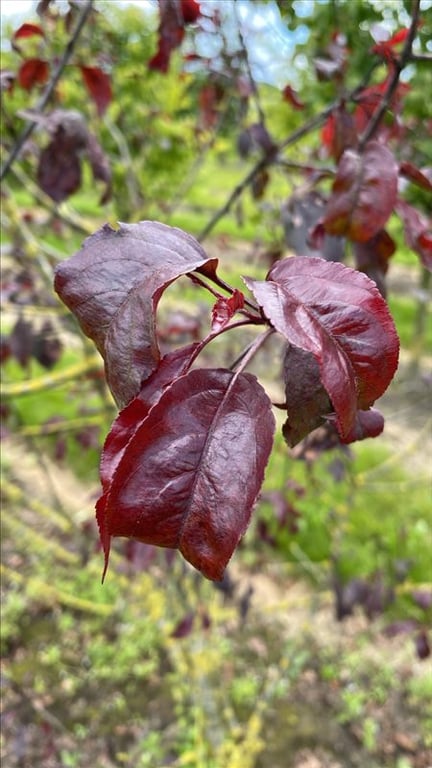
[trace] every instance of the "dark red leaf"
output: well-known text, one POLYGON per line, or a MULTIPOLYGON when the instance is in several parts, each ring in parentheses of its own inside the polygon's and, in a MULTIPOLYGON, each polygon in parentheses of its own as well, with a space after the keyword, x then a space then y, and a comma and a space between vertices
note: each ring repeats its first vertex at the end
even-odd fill
POLYGON ((341 441, 346 444, 365 439, 379 436, 383 432, 384 426, 384 419, 381 413, 374 409, 367 410, 357 410, 354 424, 350 432, 343 437, 341 437, 341 441))
POLYGON ((200 4, 195 0, 180 0, 181 6, 181 10, 184 22, 187 24, 196 22, 199 17, 201 13, 200 4))
POLYGON ((100 468, 100 474, 103 492, 106 493, 128 442, 146 417, 150 409, 160 398, 166 388, 177 378, 186 373, 194 356, 201 345, 197 342, 189 346, 178 349, 164 356, 157 369, 147 380, 139 393, 117 416, 106 439, 101 457, 100 468))
POLYGON ((217 122, 219 118, 219 111, 218 106, 223 98, 224 92, 220 85, 216 83, 208 83, 201 88, 199 95, 199 117, 200 127, 205 130, 211 129, 217 122))
POLYGON ((51 197, 54 201, 59 202, 64 200, 76 191, 80 187, 81 181, 81 171, 79 159, 75 154, 65 155, 62 149, 53 140, 42 152, 40 156, 37 177, 38 183, 42 190, 51 197))
POLYGON ((298 96, 296 91, 288 83, 282 91, 283 100, 289 103, 294 109, 299 110, 303 110, 305 107, 304 103, 300 100, 298 96))
POLYGON ((415 642, 416 650, 418 658, 421 660, 428 658, 431 654, 431 647, 428 636, 426 630, 422 630, 416 635, 415 642))
POLYGON ((36 35, 40 36, 45 37, 43 29, 38 25, 30 23, 23 23, 19 28, 13 35, 13 40, 30 37, 36 35))
POLYGON ((168 71, 170 59, 172 52, 181 45, 184 35, 184 26, 185 20, 179 12, 179 8, 175 0, 159 0, 159 9, 160 17, 158 45, 156 53, 151 59, 148 64, 149 69, 158 70, 164 73, 168 71))
POLYGON ((96 105, 99 116, 103 115, 112 100, 112 90, 110 76, 97 67, 91 67, 81 66, 80 68, 83 78, 84 83, 91 97, 96 105))
POLYGON ((397 334, 387 306, 373 282, 363 274, 339 264, 312 257, 284 258, 272 267, 265 283, 245 278, 246 283, 274 327, 293 345, 313 354, 320 367, 321 380, 329 396, 337 416, 337 427, 343 438, 353 429, 358 408, 367 410, 387 388, 397 368, 399 345, 397 334))
POLYGON ((27 366, 32 355, 34 339, 33 327, 30 321, 20 317, 14 326, 9 338, 9 345, 10 353, 24 369, 27 366))
POLYGON ((289 345, 284 357, 283 367, 285 388, 286 405, 288 416, 282 430, 285 439, 289 446, 293 447, 315 428, 322 425, 325 419, 333 410, 328 394, 321 381, 319 365, 312 353, 303 350, 293 346, 289 345))
MULTIPOLYGON (((355 100, 358 105, 354 114, 354 120, 357 133, 360 134, 365 130, 370 120, 383 99, 384 95, 388 91, 389 79, 387 78, 382 82, 368 87, 364 89, 356 96, 355 100)), ((397 122, 397 118, 401 111, 403 100, 410 89, 409 84, 399 82, 392 94, 389 105, 386 124, 382 125, 379 130, 379 135, 387 139, 400 134, 400 128, 397 122)))
POLYGON ((180 639, 187 636, 192 632, 195 615, 195 612, 190 612, 185 615, 183 619, 178 622, 171 634, 172 638, 180 639))
POLYGON ((209 269, 214 262, 206 259, 206 254, 196 239, 177 228, 149 221, 135 224, 121 224, 117 232, 107 224, 85 241, 80 251, 56 267, 55 288, 64 302, 76 315, 85 334, 92 338, 104 359, 108 384, 119 406, 123 407, 140 391, 142 384, 158 366, 160 357, 156 334, 155 315, 159 300, 166 287, 179 276, 209 263, 209 269))
MULTIPOLYGON (((411 163, 407 162, 402 162, 400 165, 400 174, 404 176, 414 183, 426 190, 432 191, 432 183, 430 179, 419 169, 411 163)), ((430 174, 430 168, 429 170, 429 176, 430 174)))
POLYGON ((249 523, 252 509, 263 480, 265 467, 272 447, 274 420, 269 399, 255 378, 248 374, 236 375, 226 370, 193 370, 175 381, 152 408, 127 445, 113 477, 103 509, 97 508, 98 523, 107 564, 111 536, 124 536, 160 546, 179 549, 185 558, 208 578, 219 581, 232 554, 249 523))
POLYGON ((47 82, 49 75, 49 65, 45 60, 39 59, 27 59, 20 67, 18 73, 18 82, 21 87, 26 90, 31 90, 36 85, 42 85, 47 82))
POLYGON ((385 276, 388 270, 388 262, 395 252, 396 248, 395 242, 385 230, 380 230, 375 236, 366 242, 358 243, 354 243, 353 249, 355 258, 356 268, 366 274, 375 281, 379 290, 384 297, 386 293, 385 286, 385 276))
POLYGON ((402 220, 404 227, 405 238, 408 246, 420 255, 423 264, 428 270, 432 271, 432 223, 417 210, 400 198, 396 205, 396 211, 402 220))
POLYGON ((54 367, 60 358, 63 350, 63 345, 60 339, 59 339, 51 322, 47 319, 42 326, 39 332, 35 335, 32 350, 33 356, 41 365, 49 370, 54 367))
POLYGON ((244 296, 242 292, 236 289, 234 290, 230 298, 220 297, 215 304, 212 310, 212 324, 211 328, 212 332, 220 331, 222 329, 227 325, 237 310, 242 309, 244 305, 244 296))
POLYGON ((396 202, 397 192, 398 167, 393 155, 388 148, 372 140, 361 155, 352 150, 345 151, 341 158, 332 191, 324 217, 324 227, 329 234, 344 235, 352 240, 363 242, 373 237, 386 223, 396 202))
POLYGON ((322 129, 321 134, 322 141, 328 152, 336 161, 339 161, 342 155, 346 149, 357 147, 357 133, 352 115, 346 111, 343 105, 333 111, 327 119, 322 129))

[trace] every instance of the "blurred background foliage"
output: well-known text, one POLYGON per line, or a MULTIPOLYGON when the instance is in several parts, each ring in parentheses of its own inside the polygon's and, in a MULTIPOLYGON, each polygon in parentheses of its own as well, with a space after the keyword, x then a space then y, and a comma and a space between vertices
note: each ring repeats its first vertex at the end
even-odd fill
MULTIPOLYGON (((115 412, 104 383, 100 361, 51 290, 54 263, 78 249, 84 237, 105 222, 157 219, 199 235, 261 157, 257 145, 246 156, 241 147, 243 130, 265 117, 267 133, 279 143, 340 96, 336 82, 319 82, 313 57, 325 55, 334 33, 342 29, 349 49, 345 87, 356 88, 371 67, 372 29, 379 23, 391 33, 409 23, 410 1, 373 2, 288 0, 261 2, 203 1, 202 6, 223 16, 213 70, 185 55, 210 44, 192 25, 165 74, 146 67, 157 47, 158 5, 100 1, 84 27, 72 58, 55 90, 52 107, 80 112, 112 168, 112 198, 102 203, 103 183, 95 181, 84 157, 82 187, 65 202, 54 203, 36 184, 39 147, 47 146, 47 130, 37 127, 3 184, 3 453, 2 650, 4 657, 4 726, 2 752, 5 768, 98 766, 218 768, 301 768, 311 766, 426 768, 431 762, 432 677, 426 661, 431 613, 430 399, 432 330, 428 322, 429 278, 403 240, 400 223, 392 218, 389 229, 398 246, 390 269, 389 302, 402 341, 401 372, 382 404, 387 418, 387 436, 346 450, 336 447, 321 454, 310 441, 299 456, 290 455, 281 439, 277 442, 256 516, 223 584, 205 582, 176 556, 117 540, 109 578, 100 585, 102 559, 93 515, 100 450, 115 412), (112 77, 113 98, 102 118, 84 87, 78 65, 100 67, 112 77), (245 87, 255 55, 268 39, 270 65, 253 68, 256 92, 245 87), (281 95, 287 83, 295 89, 304 109, 294 109, 281 95)), ((289 163, 325 163, 319 127, 286 151, 286 163, 274 166, 262 189, 246 190, 213 228, 204 245, 234 285, 240 285, 240 274, 264 276, 273 257, 288 252, 281 207, 306 181, 289 163)), ((431 165, 430 121, 431 63, 424 60, 406 69, 411 86, 402 115, 407 126, 406 158, 422 167, 431 165)), ((167 332, 184 344, 208 318, 210 306, 181 282, 169 290, 160 311, 167 332)), ((19 42, 26 55, 59 60, 81 7, 54 3, 45 38, 33 37, 19 42)), ((2 152, 5 159, 24 128, 27 111, 36 108, 40 87, 28 92, 16 84, 2 96, 2 152)), ((2 20, 2 70, 16 73, 22 55, 10 45, 18 21, 2 20)), ((416 53, 430 53, 432 3, 423 0, 416 53)), ((267 357, 257 371, 276 395, 280 360, 267 357)), ((411 184, 406 199, 430 213, 429 193, 411 184)), ((238 350, 225 343, 216 364, 228 364, 238 350)), ((372 83, 383 80, 383 64, 374 67, 372 83)), ((23 20, 40 24, 33 8, 23 20)))

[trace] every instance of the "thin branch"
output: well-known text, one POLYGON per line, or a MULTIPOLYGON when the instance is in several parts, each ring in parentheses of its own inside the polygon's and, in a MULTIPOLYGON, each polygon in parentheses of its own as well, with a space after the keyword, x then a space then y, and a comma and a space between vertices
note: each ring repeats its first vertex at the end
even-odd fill
MULTIPOLYGON (((93 0, 88 0, 82 9, 75 28, 53 75, 47 87, 36 105, 36 111, 41 114, 45 109, 62 75, 64 70, 72 55, 77 42, 83 28, 92 9, 93 4, 93 0)), ((2 181, 6 176, 25 143, 29 138, 35 128, 36 122, 30 121, 15 144, 9 156, 1 170, 0 177, 2 181)))
POLYGON ((372 138, 387 110, 398 85, 401 73, 411 58, 412 45, 415 37, 418 25, 420 12, 420 0, 414 0, 411 23, 409 31, 400 58, 393 63, 393 73, 390 79, 385 93, 378 108, 374 113, 359 141, 359 151, 363 150, 367 142, 372 138))

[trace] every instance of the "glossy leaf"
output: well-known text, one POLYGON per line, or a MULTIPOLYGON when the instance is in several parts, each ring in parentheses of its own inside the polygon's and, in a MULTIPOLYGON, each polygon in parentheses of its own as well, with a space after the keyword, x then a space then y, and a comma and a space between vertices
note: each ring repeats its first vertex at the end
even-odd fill
POLYGON ((110 76, 97 67, 91 67, 81 66, 80 68, 85 86, 96 105, 99 116, 103 115, 112 100, 112 94, 111 81, 110 76))
POLYGON ((236 289, 235 288, 232 294, 229 298, 224 297, 220 297, 217 301, 212 310, 212 324, 211 328, 212 332, 220 331, 227 325, 236 312, 244 307, 244 296, 242 292, 236 289))
POLYGON ((206 261, 206 254, 197 241, 179 229, 156 222, 142 222, 135 224, 121 224, 118 231, 106 225, 85 241, 80 251, 56 267, 55 288, 63 301, 76 315, 85 334, 92 338, 104 359, 108 384, 119 406, 123 407, 140 391, 142 384, 158 366, 160 357, 156 334, 155 314, 160 297, 167 286, 178 277, 208 263, 210 270, 214 264, 213 260, 206 261))
POLYGON ((178 548, 187 560, 210 579, 222 580, 225 567, 249 523, 252 510, 263 480, 265 467, 272 447, 274 420, 269 399, 255 378, 248 374, 236 375, 226 370, 193 370, 175 381, 166 391, 131 438, 114 474, 105 504, 97 509, 98 524, 107 564, 111 536, 125 536, 163 547, 178 548))
POLYGON ((398 166, 392 153, 384 146, 374 141, 368 144, 362 155, 352 150, 346 150, 341 158, 332 191, 325 213, 323 223, 327 233, 335 235, 344 235, 351 240, 363 242, 373 237, 386 223, 396 202, 397 192, 398 166))
POLYGON ((328 262, 312 257, 298 257, 280 260, 271 268, 266 282, 244 279, 274 327, 293 345, 313 354, 319 365, 321 380, 329 396, 337 416, 337 426, 342 438, 352 430, 358 408, 367 410, 387 388, 397 368, 399 344, 394 324, 386 304, 373 282, 364 275, 341 264, 328 262))

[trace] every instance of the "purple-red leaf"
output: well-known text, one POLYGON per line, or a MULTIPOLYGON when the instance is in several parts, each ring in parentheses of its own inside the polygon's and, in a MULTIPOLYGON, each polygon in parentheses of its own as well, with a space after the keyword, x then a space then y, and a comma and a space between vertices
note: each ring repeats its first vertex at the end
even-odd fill
POLYGON ((97 67, 91 67, 81 66, 80 68, 85 86, 96 105, 99 116, 103 115, 112 100, 112 94, 111 81, 110 76, 97 67))
POLYGON ((333 185, 332 194, 327 205, 323 222, 327 233, 334 235, 344 235, 351 240, 363 242, 373 237, 386 223, 396 202, 397 194, 398 165, 389 149, 373 140, 366 147, 365 151, 361 154, 349 149, 344 152, 339 163, 338 171, 333 185))
POLYGON ((385 276, 388 270, 388 262, 395 252, 396 248, 395 242, 385 230, 381 230, 368 241, 358 243, 354 243, 353 249, 355 258, 356 268, 369 276, 376 284, 382 295, 385 296, 385 276))
POLYGON ((403 223, 404 227, 405 239, 409 247, 419 254, 423 264, 428 270, 432 271, 432 224, 417 210, 412 206, 400 199, 396 205, 396 211, 403 223))
MULTIPOLYGON (((371 409, 367 410, 358 410, 356 414, 355 420, 352 428, 348 434, 341 438, 341 441, 346 444, 365 439, 379 436, 383 432, 384 426, 384 419, 381 413, 375 409, 371 409)), ((331 417, 329 419, 331 422, 331 417)))
POLYGON ((122 223, 117 231, 106 225, 84 242, 80 251, 56 267, 55 288, 63 301, 76 315, 85 334, 92 338, 104 359, 108 384, 119 406, 123 407, 140 391, 142 384, 158 366, 160 358, 156 335, 155 315, 159 299, 166 287, 175 279, 208 263, 205 252, 195 239, 179 229, 156 222, 146 222, 128 225, 122 223))
POLYGON ((282 91, 282 96, 284 101, 288 102, 294 109, 299 110, 303 110, 305 107, 304 103, 300 100, 296 91, 291 87, 293 86, 287 84, 282 91))
POLYGON ((194 370, 174 381, 151 409, 128 443, 115 472, 104 504, 97 507, 97 517, 107 565, 111 536, 124 536, 160 546, 179 549, 185 558, 208 578, 219 581, 232 554, 249 523, 252 510, 263 480, 265 467, 272 447, 274 420, 269 399, 255 378, 247 373, 237 375, 225 370, 194 370))
POLYGON ((397 368, 399 345, 397 334, 387 306, 373 282, 363 274, 337 263, 327 262, 315 257, 297 257, 280 260, 271 268, 265 283, 248 278, 244 279, 272 325, 293 345, 313 354, 319 365, 321 380, 330 398, 337 417, 337 424, 340 435, 345 438, 353 428, 358 408, 367 410, 387 388, 397 368))

